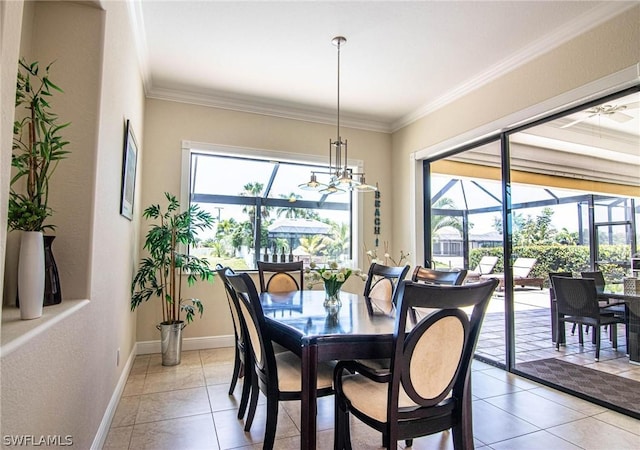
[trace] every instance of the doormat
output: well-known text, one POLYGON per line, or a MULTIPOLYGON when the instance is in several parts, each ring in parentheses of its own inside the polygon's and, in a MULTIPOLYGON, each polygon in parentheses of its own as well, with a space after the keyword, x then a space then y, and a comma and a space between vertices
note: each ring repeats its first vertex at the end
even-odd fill
POLYGON ((578 393, 591 398, 601 403, 603 402, 613 409, 621 412, 630 413, 633 417, 640 418, 640 382, 578 365, 557 358, 550 358, 517 364, 515 369, 544 381, 578 393))

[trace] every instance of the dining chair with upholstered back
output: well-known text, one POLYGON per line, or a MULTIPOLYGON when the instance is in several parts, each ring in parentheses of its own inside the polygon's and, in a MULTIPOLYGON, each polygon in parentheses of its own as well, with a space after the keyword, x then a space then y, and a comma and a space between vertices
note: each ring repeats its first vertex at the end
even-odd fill
POLYGON ((463 284, 467 273, 466 269, 446 271, 438 270, 417 266, 412 275, 412 281, 417 282, 421 282, 433 284, 448 285, 459 285, 463 284))
MULTIPOLYGON (((594 330, 595 343, 596 347, 595 362, 599 361, 600 349, 600 326, 611 326, 612 338, 612 348, 617 349, 617 324, 625 321, 610 314, 602 314, 598 302, 598 296, 594 279, 587 278, 573 278, 553 276, 552 282, 556 297, 556 319, 558 326, 556 337, 556 350, 559 350, 561 334, 561 328, 567 322, 575 323, 592 326, 594 330)), ((582 330, 580 326, 579 331, 579 344, 584 345, 582 330)))
POLYGON ((227 276, 236 274, 231 268, 216 264, 216 271, 224 285, 233 323, 235 342, 235 349, 234 366, 231 383, 228 394, 232 395, 239 378, 243 378, 243 388, 241 396, 241 400, 238 411, 238 418, 241 419, 244 417, 250 396, 251 382, 251 366, 248 354, 246 339, 246 331, 242 325, 241 316, 235 293, 229 283, 227 276), (248 366, 250 370, 246 370, 248 366))
POLYGON ((367 305, 371 309, 374 305, 386 313, 390 313, 396 303, 397 292, 397 288, 399 284, 406 276, 410 268, 410 265, 400 266, 388 266, 376 263, 372 263, 369 269, 364 288, 364 295, 367 300, 367 305))
POLYGON ((269 292, 273 293, 294 291, 303 289, 304 275, 303 261, 283 263, 273 263, 258 261, 257 264, 259 276, 261 292, 269 292))
POLYGON ((471 378, 471 363, 485 313, 493 292, 498 284, 498 279, 459 286, 447 286, 404 281, 400 283, 390 368, 385 371, 372 371, 366 366, 356 361, 342 361, 337 364, 334 374, 334 385, 336 392, 335 408, 334 449, 351 449, 349 413, 383 434, 384 447, 395 450, 398 440, 405 440, 409 447, 414 438, 452 429, 454 449, 473 449, 471 378), (432 313, 411 327, 409 311, 414 308, 434 309, 432 313), (462 308, 473 307, 470 316, 462 308))
MULTIPOLYGON (((246 272, 227 276, 229 283, 236 295, 244 327, 247 331, 249 346, 254 373, 249 412, 245 424, 245 432, 250 430, 255 414, 255 406, 259 390, 263 392, 267 401, 267 409, 265 433, 263 448, 268 449, 273 448, 277 423, 279 401, 292 400, 301 400, 301 360, 295 353, 287 351, 276 354, 271 341, 257 290, 250 276, 246 272)), ((317 396, 329 395, 333 394, 332 381, 332 374, 333 366, 325 363, 318 363, 317 396)))

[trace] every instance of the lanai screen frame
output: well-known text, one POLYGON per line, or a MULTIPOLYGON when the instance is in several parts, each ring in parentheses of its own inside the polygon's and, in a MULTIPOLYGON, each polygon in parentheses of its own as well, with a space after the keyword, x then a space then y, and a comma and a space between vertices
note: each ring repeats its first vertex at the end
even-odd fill
MULTIPOLYGON (((607 101, 635 93, 640 92, 640 83, 634 86, 598 98, 544 117, 489 135, 423 160, 423 230, 424 260, 422 264, 428 264, 432 259, 431 228, 432 216, 437 215, 431 208, 432 196, 430 183, 431 175, 431 163, 492 143, 499 142, 500 148, 502 196, 503 200, 502 207, 503 245, 504 261, 512 261, 513 224, 512 219, 512 214, 515 208, 512 202, 511 160, 510 155, 510 136, 528 129, 601 104, 607 101)), ((513 290, 513 272, 510 264, 504 263, 505 336, 506 354, 505 363, 497 365, 519 375, 528 376, 515 369, 515 316, 513 290)), ((640 205, 633 204, 632 253, 637 250, 637 244, 638 234, 636 229, 635 216, 640 213, 640 205)), ((594 241, 595 232, 593 220, 590 220, 589 227, 591 236, 589 240, 591 260, 592 266, 595 258, 594 241)), ((445 212, 449 213, 454 210, 446 209, 445 212)), ((466 244, 464 252, 469 252, 466 244)), ((468 222, 462 225, 468 228, 468 222)), ((468 255, 464 263, 468 264, 468 255)))

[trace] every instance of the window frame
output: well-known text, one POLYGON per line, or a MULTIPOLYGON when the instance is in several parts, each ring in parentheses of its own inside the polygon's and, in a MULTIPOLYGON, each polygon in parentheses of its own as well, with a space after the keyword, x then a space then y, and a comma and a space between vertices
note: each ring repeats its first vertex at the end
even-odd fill
MULTIPOLYGON (((182 140, 180 192, 181 208, 186 210, 192 202, 191 188, 192 184, 191 173, 191 157, 194 153, 214 156, 267 161, 276 161, 282 163, 327 166, 327 159, 322 156, 299 153, 290 153, 281 151, 220 145, 186 140, 182 140)), ((361 246, 364 233, 363 214, 363 203, 357 193, 350 193, 349 221, 351 232, 351 240, 350 257, 353 267, 360 267, 360 254, 358 250, 361 246)), ((245 204, 248 197, 223 195, 214 195, 217 200, 216 203, 245 204)), ((287 199, 264 198, 260 206, 290 206, 287 199)), ((350 158, 347 164, 359 172, 364 172, 363 161, 350 158)), ((308 201, 298 200, 297 206, 308 208, 318 209, 318 201, 308 201)), ((340 208, 323 208, 327 209, 342 209, 340 208)), ((252 201, 250 205, 256 205, 252 201)), ((259 244, 255 244, 254 250, 259 244)), ((252 271, 257 269, 248 269, 252 271)))

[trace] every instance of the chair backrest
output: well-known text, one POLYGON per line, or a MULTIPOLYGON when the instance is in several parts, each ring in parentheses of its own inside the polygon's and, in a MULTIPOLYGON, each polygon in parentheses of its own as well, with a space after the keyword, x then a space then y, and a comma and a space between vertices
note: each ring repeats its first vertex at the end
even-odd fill
POLYGON ((473 271, 480 274, 480 275, 492 273, 497 263, 499 258, 496 256, 490 256, 485 255, 481 259, 477 266, 473 271))
POLYGON ((235 294, 248 340, 249 346, 261 388, 266 389, 269 384, 269 380, 277 380, 277 369, 273 347, 269 337, 261 304, 254 282, 247 273, 227 274, 228 282, 235 294))
POLYGON ((552 279, 553 289, 555 290, 557 309, 558 314, 593 318, 597 319, 600 315, 595 282, 593 279, 585 278, 571 278, 554 276, 552 279))
POLYGON ((397 290, 399 284, 406 276, 410 268, 410 265, 402 266, 387 266, 375 263, 372 263, 369 269, 367 279, 365 283, 364 292, 365 297, 385 302, 389 302, 394 305, 396 304, 397 290))
POLYGON ((387 416, 392 421, 422 414, 416 411, 400 412, 397 407, 399 396, 408 396, 410 400, 422 407, 433 407, 441 402, 451 394, 452 398, 443 404, 461 405, 468 379, 472 359, 485 313, 493 292, 499 283, 496 278, 481 282, 457 286, 447 286, 404 281, 400 283, 395 326, 393 350, 391 361, 392 379, 390 385, 391 406, 387 416), (415 308, 428 308, 436 310, 409 328, 407 322, 411 316, 410 311, 415 308), (462 308, 472 307, 470 317, 462 308))
POLYGON ((240 313, 235 297, 235 293, 229 283, 227 276, 235 274, 235 272, 230 268, 217 264, 215 268, 218 275, 224 285, 227 298, 232 318, 235 336, 237 344, 243 344, 243 333, 241 324, 240 313))
POLYGON ((517 258, 513 266, 513 273, 514 277, 527 278, 537 261, 537 258, 517 258))
POLYGON ((549 272, 549 290, 550 300, 555 302, 556 298, 555 290, 553 286, 553 282, 552 278, 555 277, 563 277, 570 278, 574 275, 570 272, 549 272))
POLYGON ((417 266, 412 275, 412 281, 417 282, 421 282, 433 284, 448 285, 461 285, 466 277, 467 271, 466 269, 451 271, 440 271, 420 266, 417 266))
POLYGON ((586 271, 581 273, 581 278, 588 278, 594 280, 597 292, 603 292, 605 287, 605 279, 603 273, 600 271, 586 271))
POLYGON ((280 292, 289 292, 304 289, 303 281, 304 275, 303 261, 284 263, 273 263, 258 261, 257 264, 259 276, 261 292, 269 292, 273 293, 280 292))

